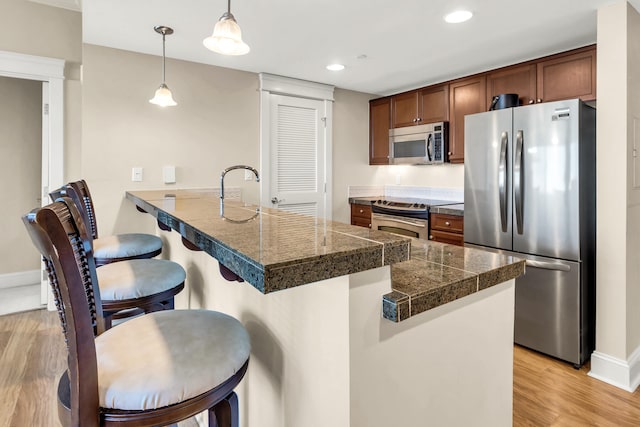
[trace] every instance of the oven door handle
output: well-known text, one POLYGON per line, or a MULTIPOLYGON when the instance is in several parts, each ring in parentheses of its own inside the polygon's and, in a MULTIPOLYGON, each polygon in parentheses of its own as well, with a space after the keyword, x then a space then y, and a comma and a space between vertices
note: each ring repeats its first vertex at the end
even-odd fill
POLYGON ((405 221, 398 219, 384 217, 386 218, 376 218, 375 216, 371 219, 376 219, 380 221, 385 221, 394 222, 398 223, 417 227, 421 228, 425 228, 426 226, 425 224, 409 222, 410 221, 405 221))

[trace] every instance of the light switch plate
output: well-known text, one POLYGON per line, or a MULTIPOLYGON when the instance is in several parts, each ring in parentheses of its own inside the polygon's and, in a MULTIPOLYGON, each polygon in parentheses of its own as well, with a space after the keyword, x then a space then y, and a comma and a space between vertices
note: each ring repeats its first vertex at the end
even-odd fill
POLYGON ((132 181, 136 182, 140 182, 143 181, 143 168, 141 167, 133 167, 132 170, 132 181))
POLYGON ((163 182, 166 184, 172 184, 176 182, 175 170, 175 166, 164 166, 163 169, 163 182))

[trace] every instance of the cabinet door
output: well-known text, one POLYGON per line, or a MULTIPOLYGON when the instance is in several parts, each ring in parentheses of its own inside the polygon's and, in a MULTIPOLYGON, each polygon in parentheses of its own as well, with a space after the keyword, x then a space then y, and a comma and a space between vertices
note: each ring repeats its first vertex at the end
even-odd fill
POLYGON ((463 220, 464 222, 463 216, 450 215, 446 214, 430 214, 430 225, 432 229, 437 230, 453 233, 463 234, 463 220))
POLYGON ((432 230, 429 238, 430 240, 447 244, 462 246, 464 245, 464 238, 462 234, 446 232, 442 231, 432 230))
POLYGON ((519 95, 520 105, 534 104, 536 97, 536 64, 530 64, 511 67, 487 74, 487 109, 491 104, 493 97, 500 94, 514 93, 519 95))
POLYGON ((385 165, 389 163, 389 136, 391 104, 390 98, 382 98, 376 100, 370 101, 370 125, 369 134, 370 138, 369 155, 369 165, 385 165))
POLYGON ((419 124, 418 120, 419 116, 418 111, 418 92, 413 91, 393 96, 391 99, 392 128, 411 126, 419 124))
POLYGON ((546 102, 576 98, 580 98, 584 101, 591 101, 596 99, 596 46, 590 46, 574 53, 550 58, 537 64, 537 102, 546 102))
POLYGON ((449 85, 447 84, 441 85, 431 86, 421 90, 418 93, 418 104, 419 116, 421 119, 420 123, 425 123, 445 122, 449 120, 449 85))
POLYGON ((351 225, 355 225, 364 227, 371 228, 371 206, 362 205, 356 204, 351 204, 351 225))
POLYGON ((450 101, 450 114, 449 159, 451 163, 463 163, 464 159, 464 119, 465 115, 486 111, 486 79, 485 75, 462 79, 451 82, 449 89, 450 101))

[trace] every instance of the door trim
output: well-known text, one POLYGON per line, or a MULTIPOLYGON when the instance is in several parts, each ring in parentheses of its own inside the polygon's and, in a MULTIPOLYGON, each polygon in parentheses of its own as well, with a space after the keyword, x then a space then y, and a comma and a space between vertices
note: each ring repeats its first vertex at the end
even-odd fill
MULTIPOLYGON (((49 138, 43 138, 43 153, 47 153, 46 159, 43 157, 42 174, 42 182, 48 182, 42 189, 42 203, 46 205, 49 189, 59 187, 63 184, 64 162, 64 148, 63 144, 64 138, 64 60, 23 54, 12 52, 0 51, 0 76, 39 81, 48 83, 48 94, 47 99, 43 98, 42 102, 49 105, 48 117, 48 129, 43 128, 43 135, 47 134, 49 138)), ((42 280, 41 302, 46 305, 48 298, 48 281, 42 280)))
POLYGON ((271 206, 270 193, 271 184, 270 180, 271 164, 270 140, 271 130, 270 95, 281 95, 320 100, 324 101, 325 115, 324 167, 325 191, 325 218, 330 220, 332 216, 332 119, 334 86, 263 73, 259 73, 260 106, 260 140, 261 206, 271 206))

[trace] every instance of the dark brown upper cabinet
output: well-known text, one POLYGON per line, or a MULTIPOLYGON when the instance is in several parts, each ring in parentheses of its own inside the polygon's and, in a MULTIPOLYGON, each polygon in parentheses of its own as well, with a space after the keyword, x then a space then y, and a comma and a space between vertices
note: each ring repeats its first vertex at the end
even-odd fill
POLYGON ((450 163, 463 163, 464 159, 464 115, 487 111, 486 96, 486 75, 480 75, 471 77, 457 80, 450 83, 449 91, 450 95, 449 150, 448 155, 450 163))
POLYGON ((449 146, 448 155, 450 163, 464 163, 464 115, 487 111, 494 96, 505 93, 518 93, 521 105, 577 98, 587 101, 596 100, 596 64, 597 56, 596 45, 592 45, 570 51, 541 58, 459 79, 375 100, 370 101, 370 164, 389 164, 388 130, 393 128, 445 121, 449 121, 449 146))
POLYGON ((389 162, 389 135, 391 111, 391 99, 388 97, 370 101, 369 144, 369 165, 387 165, 389 162))
POLYGON ((584 101, 592 101, 596 99, 596 49, 594 45, 589 47, 576 50, 568 54, 555 55, 537 63, 537 97, 536 102, 548 102, 566 99, 579 98, 584 101))
POLYGON ((413 91, 399 94, 391 97, 391 122, 392 128, 404 127, 437 122, 447 121, 449 113, 448 102, 448 84, 436 85, 413 91))
POLYGON ((534 104, 536 97, 536 64, 530 64, 510 67, 487 73, 487 106, 490 106, 493 99, 496 95, 512 93, 518 94, 520 105, 534 104))

